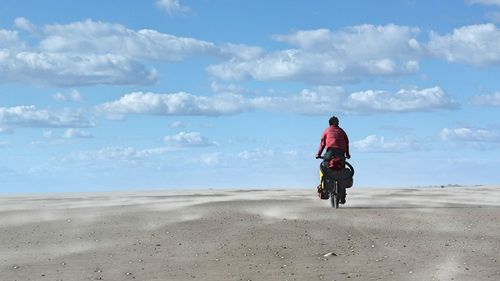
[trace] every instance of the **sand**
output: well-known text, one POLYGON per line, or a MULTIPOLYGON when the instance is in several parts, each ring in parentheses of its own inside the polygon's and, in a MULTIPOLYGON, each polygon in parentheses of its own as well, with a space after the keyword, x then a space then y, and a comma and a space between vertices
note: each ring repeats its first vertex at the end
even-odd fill
POLYGON ((335 211, 327 202, 316 197, 313 190, 237 190, 171 191, 69 194, 48 194, 0 197, 0 277, 1 281, 49 280, 317 280, 500 280, 500 186, 473 187, 395 189, 353 189, 349 191, 346 205, 335 211))

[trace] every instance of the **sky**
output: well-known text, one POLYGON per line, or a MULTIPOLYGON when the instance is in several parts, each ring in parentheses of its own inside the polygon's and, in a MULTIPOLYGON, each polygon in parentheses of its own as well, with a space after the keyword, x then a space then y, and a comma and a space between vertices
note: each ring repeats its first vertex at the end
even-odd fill
POLYGON ((317 185, 319 160, 315 159, 321 135, 332 115, 338 116, 350 139, 351 163, 355 168, 355 187, 401 187, 458 184, 500 184, 500 0, 305 1, 177 0, 64 1, 6 0, 0 2, 0 193, 21 193, 204 188, 312 188, 317 185))

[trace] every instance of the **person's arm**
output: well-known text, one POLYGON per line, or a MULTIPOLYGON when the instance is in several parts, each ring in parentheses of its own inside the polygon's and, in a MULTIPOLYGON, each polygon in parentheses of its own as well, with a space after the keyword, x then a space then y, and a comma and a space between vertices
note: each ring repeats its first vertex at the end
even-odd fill
POLYGON ((324 149, 326 145, 326 130, 325 130, 322 135, 320 142, 320 145, 318 151, 316 155, 316 158, 319 158, 321 156, 322 152, 324 149))
POLYGON ((350 159, 351 155, 350 157, 349 148, 349 140, 347 135, 344 130, 344 132, 346 142, 346 158, 349 159, 350 159))

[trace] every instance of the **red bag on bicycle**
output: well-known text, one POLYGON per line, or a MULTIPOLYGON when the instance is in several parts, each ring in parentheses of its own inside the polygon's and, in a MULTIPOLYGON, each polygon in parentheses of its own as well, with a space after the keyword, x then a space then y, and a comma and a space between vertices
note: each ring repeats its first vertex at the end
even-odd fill
POLYGON ((334 156, 330 159, 329 164, 329 168, 335 171, 339 171, 345 168, 345 161, 343 158, 336 156, 334 156))

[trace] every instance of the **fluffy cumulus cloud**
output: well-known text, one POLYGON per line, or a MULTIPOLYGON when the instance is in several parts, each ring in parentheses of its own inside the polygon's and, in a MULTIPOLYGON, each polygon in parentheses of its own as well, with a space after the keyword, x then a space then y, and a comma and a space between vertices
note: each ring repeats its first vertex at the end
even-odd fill
POLYGON ((500 134, 496 131, 485 129, 477 129, 471 128, 464 127, 460 128, 453 128, 455 129, 444 128, 440 133, 441 138, 446 141, 472 142, 500 142, 500 134))
POLYGON ((89 120, 79 113, 66 110, 58 112, 55 112, 44 109, 38 109, 34 106, 16 106, 14 107, 0 107, 0 127, 5 129, 26 128, 82 128, 91 127, 95 125, 91 120, 89 120))
POLYGON ((254 48, 236 45, 232 47, 216 48, 213 43, 191 38, 181 37, 163 33, 151 29, 131 30, 122 25, 96 21, 88 20, 64 24, 53 24, 38 27, 25 18, 16 18, 15 27, 29 32, 36 33, 36 41, 30 45, 20 40, 18 32, 0 29, 0 82, 16 82, 56 86, 71 86, 104 84, 109 85, 148 85, 156 83, 158 79, 158 74, 154 68, 148 68, 145 64, 151 61, 171 62, 181 60, 188 56, 200 54, 225 57, 238 56, 240 50, 248 49, 243 57, 251 56, 256 52, 254 48))
POLYGON ((429 41, 427 45, 427 49, 433 56, 445 59, 450 62, 455 62, 464 63, 477 66, 500 65, 500 48, 497 47, 500 45, 500 30, 493 24, 483 24, 479 25, 474 25, 466 26, 455 29, 451 34, 441 35, 431 32, 429 41))
POLYGON ((483 106, 500 106, 500 92, 496 92, 496 93, 489 95, 479 95, 473 98, 473 104, 483 106))
POLYGON ((30 46, 20 40, 17 31, 0 30, 0 82, 10 82, 27 83, 40 85, 59 86, 91 85, 102 84, 138 84, 142 85, 155 83, 158 79, 156 71, 148 68, 139 62, 137 58, 125 53, 121 53, 119 49, 117 51, 99 52, 94 45, 106 44, 110 49, 115 47, 109 42, 104 42, 105 35, 115 39, 111 31, 107 33, 103 31, 109 24, 88 21, 64 25, 49 25, 39 29, 25 18, 16 18, 15 25, 19 28, 32 32, 38 31, 37 36, 41 40, 34 46, 30 46), (100 35, 104 38, 99 38, 99 29, 103 32, 100 35))
POLYGON ((196 115, 211 116, 228 115, 257 110, 261 110, 273 112, 286 112, 309 115, 317 115, 330 114, 335 111, 350 114, 369 114, 381 112, 406 112, 448 110, 457 108, 458 104, 439 87, 423 89, 403 89, 393 94, 383 91, 367 91, 351 93, 346 93, 341 87, 322 86, 311 89, 305 89, 297 94, 282 96, 268 96, 246 97, 242 94, 228 92, 227 87, 223 93, 212 96, 198 96, 183 92, 168 94, 145 93, 137 92, 124 95, 120 99, 102 104, 97 107, 97 111, 112 117, 130 114, 165 115, 196 115))
POLYGON ((203 136, 198 132, 181 132, 174 135, 164 136, 164 142, 170 146, 179 147, 193 147, 210 146, 216 144, 203 136))
POLYGON ((371 91, 373 90, 353 93, 347 98, 346 104, 346 108, 354 111, 363 112, 385 112, 383 111, 398 112, 431 111, 442 109, 454 109, 458 107, 457 103, 439 87, 431 87, 433 88, 419 89, 403 89, 393 94, 383 91, 371 91))
POLYGON ((197 115, 214 116, 240 113, 249 109, 247 102, 242 96, 229 94, 213 96, 198 96, 183 92, 168 94, 145 93, 141 92, 135 92, 123 96, 119 100, 102 104, 97 107, 98 110, 109 115, 138 114, 163 115, 197 115))
POLYGON ((143 85, 155 83, 158 77, 156 71, 147 69, 144 65, 120 55, 108 54, 89 54, 67 53, 38 52, 0 49, 0 83, 13 82, 41 85, 58 86, 76 86, 104 84, 102 85, 129 84, 138 84, 143 85))
POLYGON ((286 35, 275 35, 274 39, 292 45, 293 48, 270 53, 255 57, 250 60, 236 59, 220 64, 210 66, 208 70, 214 76, 222 79, 233 80, 248 78, 259 80, 296 80, 319 84, 329 84, 341 81, 356 81, 363 77, 390 76, 413 73, 420 67, 417 61, 421 48, 416 38, 419 30, 407 27, 389 24, 384 26, 364 25, 354 26, 338 31, 332 31, 327 29, 309 30, 302 30, 286 35))
POLYGON ((14 22, 14 25, 18 28, 25 31, 32 33, 36 33, 38 31, 38 27, 31 22, 27 19, 23 17, 17 17, 14 22))
MULTIPOLYGON (((12 31, 0 29, 0 50, 3 48, 15 48, 24 47, 24 43, 22 43, 18 37, 18 33, 16 31, 12 31)), ((2 56, 0 52, 0 59, 2 56)))
POLYGON ((248 103, 255 109, 279 112, 289 112, 310 115, 317 115, 330 114, 333 112, 339 112, 349 114, 367 114, 387 112, 410 112, 444 110, 448 110, 457 108, 458 104, 448 95, 441 88, 437 87, 422 89, 403 89, 393 94, 385 91, 376 91, 372 90, 350 93, 339 87, 323 86, 302 90, 299 94, 277 97, 273 96, 265 97, 259 97, 248 99, 248 103))
POLYGON ((422 145, 418 142, 414 140, 407 138, 402 138, 388 141, 382 136, 373 135, 369 135, 364 139, 352 142, 351 147, 355 150, 362 152, 374 152, 389 153, 417 151, 422 149, 422 145))
POLYGON ((303 50, 329 51, 333 51, 347 55, 351 58, 368 59, 376 56, 385 57, 391 57, 395 55, 399 55, 403 57, 409 56, 413 56, 415 51, 420 48, 415 36, 419 33, 418 29, 390 24, 384 26, 366 25, 351 26, 339 31, 332 31, 327 29, 307 30, 300 30, 287 35, 274 35, 275 40, 286 42, 303 50))
POLYGON ((468 4, 473 4, 488 5, 492 5, 500 7, 500 0, 466 0, 464 1, 468 4))
POLYGON ((44 27, 44 38, 39 42, 40 47, 43 51, 62 53, 71 52, 69 53, 112 54, 119 55, 133 59, 143 59, 169 61, 178 61, 190 55, 214 52, 215 47, 213 43, 185 37, 179 37, 149 29, 134 30, 126 28, 124 25, 88 20, 61 25, 63 24, 48 25, 44 27))
MULTIPOLYGON (((425 54, 450 61, 482 66, 500 64, 500 31, 492 24, 474 25, 457 28, 450 34, 442 35, 432 32, 428 43, 422 44, 416 39, 420 31, 416 28, 391 24, 385 25, 357 25, 338 30, 320 29, 295 31, 288 34, 273 36, 274 40, 287 44, 290 48, 267 52, 261 47, 230 43, 218 44, 193 38, 176 36, 150 29, 134 30, 120 24, 96 21, 90 19, 62 24, 35 25, 27 19, 20 17, 13 24, 18 29, 34 34, 27 42, 21 39, 23 32, 0 29, 0 83, 11 82, 66 87, 86 85, 152 85, 159 79, 156 69, 147 64, 180 61, 188 57, 201 55, 215 58, 223 61, 207 67, 208 72, 217 79, 228 80, 252 79, 259 80, 288 80, 309 83, 315 85, 329 85, 348 82, 356 82, 366 78, 395 76, 416 73, 419 68, 419 59, 425 54)), ((175 0, 157 0, 157 4, 167 10, 173 11, 187 8, 175 0)))
POLYGON ((178 12, 180 13, 184 13, 189 11, 190 9, 189 7, 185 6, 182 5, 179 0, 156 0, 156 5, 170 14, 178 12))

